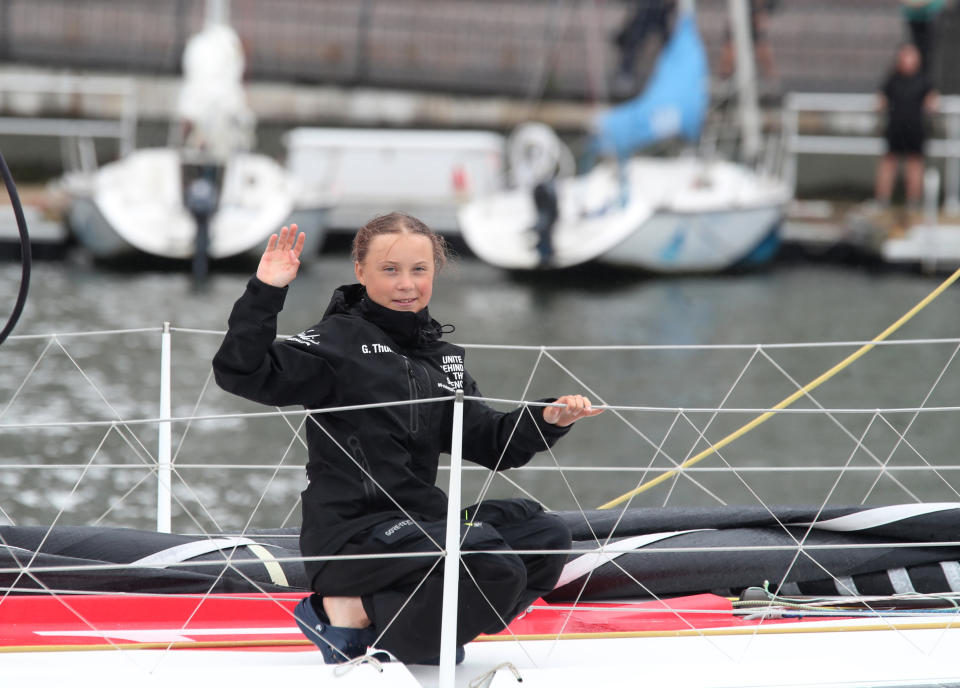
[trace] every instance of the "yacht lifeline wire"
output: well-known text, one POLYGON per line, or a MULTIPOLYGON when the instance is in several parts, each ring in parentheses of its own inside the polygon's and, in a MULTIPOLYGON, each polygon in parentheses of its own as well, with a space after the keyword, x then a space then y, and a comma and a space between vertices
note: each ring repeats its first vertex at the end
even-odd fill
POLYGON ((20 284, 17 299, 13 309, 3 329, 0 333, 0 344, 2 344, 16 325, 25 304, 29 286, 32 259, 30 242, 23 210, 16 187, 9 169, 1 152, 0 154, 0 173, 2 177, 15 214, 20 238, 21 250, 21 263, 22 267, 20 284))
POLYGON ((773 417, 777 411, 789 407, 796 401, 836 375, 874 348, 876 344, 885 340, 940 295, 960 277, 960 268, 902 316, 870 341, 813 380, 784 399, 767 411, 757 416, 741 427, 682 463, 676 468, 665 472, 630 491, 598 507, 600 509, 608 509, 618 505, 647 490, 679 474, 680 471, 692 466, 733 442, 773 417))

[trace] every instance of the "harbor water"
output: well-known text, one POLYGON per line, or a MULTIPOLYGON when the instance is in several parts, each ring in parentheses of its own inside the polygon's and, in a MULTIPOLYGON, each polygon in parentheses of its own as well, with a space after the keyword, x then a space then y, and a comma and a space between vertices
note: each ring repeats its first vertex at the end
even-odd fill
MULTIPOLYGON (((775 263, 767 270, 727 275, 666 278, 596 270, 521 279, 464 256, 441 274, 430 307, 436 320, 457 326, 449 340, 469 345, 467 367, 489 399, 520 400, 577 392, 618 408, 580 423, 550 452, 540 453, 527 469, 496 476, 475 468, 464 476, 463 503, 485 496, 531 495, 552 509, 596 508, 721 440, 838 363, 905 314, 945 277, 813 263, 775 263), (781 346, 844 341, 843 346, 781 346)), ((161 326, 172 323, 173 525, 180 532, 297 526, 304 476, 303 414, 276 415, 276 410, 235 398, 216 387, 209 367, 231 308, 253 269, 215 270, 203 292, 194 292, 187 272, 115 270, 71 260, 34 264, 29 301, 14 335, 0 349, 0 523, 113 525, 151 528, 156 519, 161 326)), ((877 347, 772 418, 675 477, 638 494, 631 504, 870 504, 958 500, 956 449, 960 435, 957 411, 916 412, 915 408, 953 407, 960 396, 960 371, 952 360, 958 344, 942 341, 877 347)), ((295 334, 318 320, 334 287, 353 281, 352 264, 344 251, 312 258, 291 288, 279 320, 280 333, 295 334)), ((893 340, 955 339, 960 292, 954 286, 893 334, 893 340)), ((17 262, 0 264, 0 293, 12 305, 21 273, 17 262)))

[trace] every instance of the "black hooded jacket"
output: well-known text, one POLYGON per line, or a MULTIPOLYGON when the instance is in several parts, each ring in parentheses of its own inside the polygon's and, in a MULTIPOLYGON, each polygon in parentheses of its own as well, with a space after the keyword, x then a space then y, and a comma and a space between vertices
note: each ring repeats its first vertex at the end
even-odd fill
MULTIPOLYGON (((276 342, 276 321, 287 291, 252 278, 230 314, 228 331, 213 361, 216 382, 224 389, 251 400, 275 406, 297 405, 314 409, 438 398, 448 400, 313 414, 307 423, 309 485, 303 493, 301 548, 306 557, 333 554, 356 533, 393 518, 409 516, 430 521, 446 518, 446 494, 435 485, 440 453, 450 451, 453 409, 450 399, 459 388, 468 396, 479 396, 477 385, 464 368, 464 349, 441 340, 441 328, 425 309, 417 313, 394 311, 372 302, 359 284, 338 287, 320 323, 282 342, 276 342)), ((522 465, 569 430, 545 422, 538 407, 501 413, 481 402, 467 400, 464 405, 463 457, 496 471, 522 465)))

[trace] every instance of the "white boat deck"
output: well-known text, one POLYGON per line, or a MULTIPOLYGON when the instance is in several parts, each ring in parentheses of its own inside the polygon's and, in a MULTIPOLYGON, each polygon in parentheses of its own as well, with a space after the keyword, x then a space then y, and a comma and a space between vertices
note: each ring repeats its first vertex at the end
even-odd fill
MULTIPOLYGON (((711 688, 777 686, 939 686, 960 684, 960 628, 854 631, 849 622, 829 622, 842 631, 683 637, 609 638, 590 640, 475 642, 467 646, 466 660, 456 668, 456 688, 507 688, 519 684, 506 662, 515 667, 524 688, 554 688, 596 686, 658 686, 711 688), (481 678, 496 668, 491 683, 481 678)), ((318 651, 107 650, 70 652, 6 653, 0 659, 5 681, 28 681, 33 685, 109 688, 229 685, 233 688, 260 688, 265 685, 299 685, 352 687, 429 688, 439 685, 438 667, 383 663, 381 672, 369 664, 339 669, 324 664, 318 651)))

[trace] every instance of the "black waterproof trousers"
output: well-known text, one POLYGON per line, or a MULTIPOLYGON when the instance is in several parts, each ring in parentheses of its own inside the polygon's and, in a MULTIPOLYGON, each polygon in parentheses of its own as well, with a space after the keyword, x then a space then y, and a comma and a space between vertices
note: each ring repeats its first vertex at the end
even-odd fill
MULTIPOLYGON (((338 553, 342 555, 422 553, 426 556, 333 560, 324 565, 313 580, 313 588, 319 596, 360 596, 379 638, 376 647, 386 650, 405 663, 416 663, 439 656, 444 562, 437 552, 445 543, 445 522, 414 523, 411 519, 396 519, 359 533, 338 553)), ((463 645, 481 634, 498 632, 538 598, 552 590, 566 561, 571 544, 570 530, 559 517, 545 512, 534 501, 520 500, 491 500, 463 511, 469 522, 461 525, 461 560, 456 644, 463 645), (557 554, 515 554, 512 550, 558 550, 557 554)))

